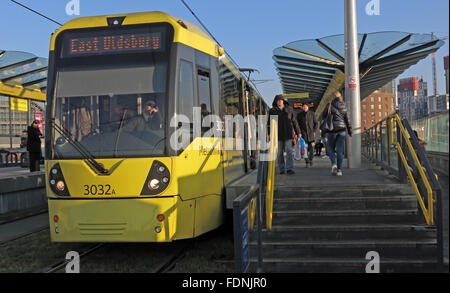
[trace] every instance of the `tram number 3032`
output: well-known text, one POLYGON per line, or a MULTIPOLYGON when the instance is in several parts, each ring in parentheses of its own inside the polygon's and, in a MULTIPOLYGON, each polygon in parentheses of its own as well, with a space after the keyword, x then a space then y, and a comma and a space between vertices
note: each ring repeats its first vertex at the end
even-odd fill
POLYGON ((83 195, 111 195, 115 194, 115 190, 108 184, 104 185, 100 184, 101 185, 84 185, 83 187, 84 191, 83 195))

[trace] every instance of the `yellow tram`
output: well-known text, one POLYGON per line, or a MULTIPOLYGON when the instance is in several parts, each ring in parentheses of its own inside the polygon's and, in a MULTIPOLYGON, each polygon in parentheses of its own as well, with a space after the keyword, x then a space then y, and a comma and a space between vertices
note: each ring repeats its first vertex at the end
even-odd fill
POLYGON ((198 106, 202 112, 214 114, 222 118, 226 115, 266 114, 267 106, 256 91, 227 57, 222 48, 196 25, 161 12, 127 14, 76 18, 68 22, 52 35, 50 47, 47 96, 46 153, 46 190, 48 199, 51 239, 55 242, 164 242, 195 237, 218 227, 224 222, 226 187, 255 167, 256 152, 248 149, 248 139, 244 139, 245 150, 224 150, 222 139, 207 137, 202 129, 201 134, 190 136, 189 145, 198 144, 200 148, 185 147, 176 151, 170 147, 170 138, 177 126, 171 125, 171 117, 182 114, 192 119, 192 108, 198 106))

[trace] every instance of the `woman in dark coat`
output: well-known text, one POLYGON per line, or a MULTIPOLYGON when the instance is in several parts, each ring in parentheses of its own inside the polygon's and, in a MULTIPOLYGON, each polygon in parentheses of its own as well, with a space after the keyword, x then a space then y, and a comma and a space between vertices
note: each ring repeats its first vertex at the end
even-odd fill
MULTIPOLYGON (((332 165, 332 169, 331 171, 333 175, 342 176, 343 149, 345 143, 346 133, 350 136, 352 135, 352 130, 350 120, 348 116, 347 109, 346 105, 340 92, 335 92, 334 95, 335 97, 328 107, 329 107, 333 120, 333 130, 327 133, 327 138, 328 140, 327 145, 328 147, 327 154, 329 157, 332 165)), ((322 119, 325 119, 328 114, 328 111, 324 111, 322 119)))
POLYGON ((34 120, 31 126, 28 126, 27 135, 27 150, 29 153, 29 162, 30 172, 39 171, 40 171, 41 148, 41 143, 40 136, 42 135, 39 129, 39 120, 34 120))

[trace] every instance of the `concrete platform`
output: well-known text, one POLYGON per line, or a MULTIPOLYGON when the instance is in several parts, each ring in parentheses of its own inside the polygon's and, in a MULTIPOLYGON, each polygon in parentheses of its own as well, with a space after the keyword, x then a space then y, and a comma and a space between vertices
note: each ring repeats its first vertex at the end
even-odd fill
MULTIPOLYGON (((32 208, 46 204, 45 183, 45 171, 31 172, 27 169, 19 167, 0 168, 0 214, 3 214, 24 209, 32 208)), ((44 170, 43 165, 40 170, 44 170)))
MULTIPOLYGON (((29 169, 30 168, 14 167, 10 167, 0 168, 0 179, 13 178, 20 176, 26 176, 37 173, 36 174, 40 172, 43 173, 44 167, 44 165, 41 165, 40 167, 42 171, 35 172, 31 173, 29 169)), ((0 187, 0 192, 1 190, 1 185, 0 187)))
MULTIPOLYGON (((305 160, 294 161, 295 174, 291 175, 287 174, 280 175, 279 172, 278 166, 276 166, 275 187, 316 187, 320 188, 323 184, 331 185, 336 187, 343 186, 354 186, 355 188, 359 185, 363 185, 398 184, 397 180, 386 172, 374 167, 367 162, 363 162, 363 168, 357 169, 350 169, 346 168, 347 164, 347 160, 344 160, 342 172, 343 172, 343 176, 333 176, 331 173, 331 164, 329 158, 314 157, 313 163, 313 167, 305 168, 305 160)), ((256 183, 257 177, 257 171, 252 174, 235 183, 235 185, 249 186, 256 183)))

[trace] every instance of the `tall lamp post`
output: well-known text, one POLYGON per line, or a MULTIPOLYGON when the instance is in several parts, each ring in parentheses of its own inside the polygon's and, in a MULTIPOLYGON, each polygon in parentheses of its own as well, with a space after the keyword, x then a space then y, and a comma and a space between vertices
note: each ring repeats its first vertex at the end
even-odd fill
POLYGON ((345 9, 345 101, 348 107, 353 131, 352 137, 347 137, 346 142, 348 162, 348 168, 361 168, 361 124, 360 101, 359 59, 358 52, 359 47, 357 29, 356 6, 356 0, 344 0, 345 4, 344 11, 345 9))

